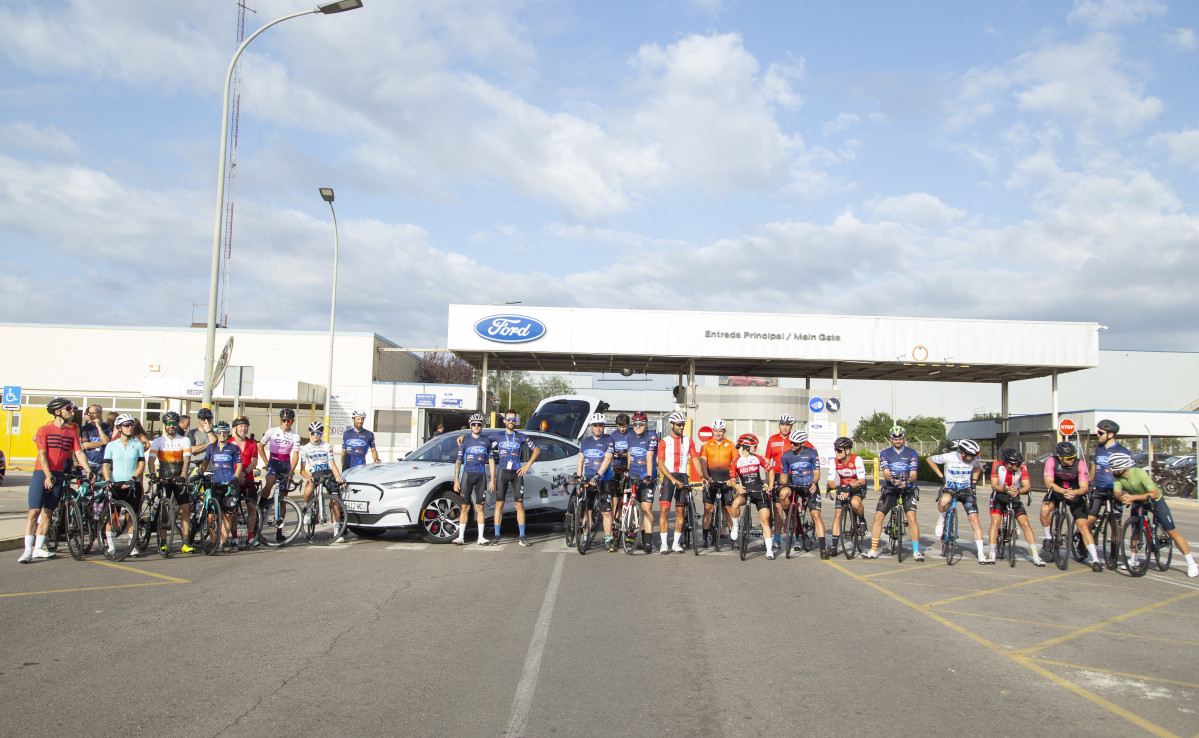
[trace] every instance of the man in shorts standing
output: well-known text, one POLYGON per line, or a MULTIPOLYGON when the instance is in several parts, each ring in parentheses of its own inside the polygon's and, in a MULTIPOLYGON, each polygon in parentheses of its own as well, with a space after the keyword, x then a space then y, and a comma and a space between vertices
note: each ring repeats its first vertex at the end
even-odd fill
POLYGON ((495 486, 495 462, 491 452, 493 443, 490 437, 482 434, 484 418, 481 414, 473 414, 469 420, 470 433, 461 439, 454 468, 454 491, 462 495, 458 537, 452 542, 456 545, 464 545, 466 532, 472 501, 475 509, 478 532, 478 546, 490 545, 484 534, 485 525, 484 514, 485 496, 489 486, 494 492, 495 486))
POLYGON ((45 550, 44 545, 52 516, 66 485, 65 466, 72 457, 83 471, 89 468, 88 460, 81 447, 78 428, 71 422, 76 408, 69 400, 59 397, 48 403, 47 410, 54 419, 36 431, 34 439, 37 450, 37 457, 28 492, 28 509, 23 552, 18 559, 19 563, 30 563, 34 558, 43 559, 54 558, 55 554, 45 550))
POLYGON ((368 450, 372 456, 374 463, 380 463, 373 432, 364 428, 366 414, 364 410, 356 409, 352 413, 352 426, 344 431, 341 448, 341 469, 347 470, 356 466, 367 464, 366 457, 368 450))
POLYGON ((523 483, 524 478, 531 466, 540 454, 540 450, 528 436, 516 430, 517 416, 515 410, 509 409, 504 412, 504 430, 497 434, 492 434, 491 438, 498 452, 499 477, 494 486, 495 492, 494 532, 497 542, 501 535, 502 510, 509 490, 512 494, 516 511, 520 546, 530 546, 526 538, 523 483), (526 450, 529 454, 528 461, 522 462, 521 457, 526 450))

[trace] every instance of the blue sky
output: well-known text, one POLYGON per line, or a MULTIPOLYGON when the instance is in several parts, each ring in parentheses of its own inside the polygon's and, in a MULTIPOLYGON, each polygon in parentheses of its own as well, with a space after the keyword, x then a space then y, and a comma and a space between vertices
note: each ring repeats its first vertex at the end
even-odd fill
MULTIPOLYGON (((289 20, 257 38, 244 57, 228 321, 238 327, 320 329, 327 325, 332 232, 318 186, 335 187, 341 239, 338 326, 378 332, 408 347, 444 344, 447 303, 519 300, 531 304, 1099 321, 1102 348, 1192 350, 1198 345, 1199 107, 1194 92, 1199 4, 1166 0, 802 2, 675 0, 601 3, 367 0, 363 10, 289 20)), ((111 0, 105 3, 0 1, 0 309, 5 320, 182 326, 207 299, 223 74, 235 44, 234 0, 111 0)), ((261 0, 246 29, 305 6, 288 0, 261 0)))

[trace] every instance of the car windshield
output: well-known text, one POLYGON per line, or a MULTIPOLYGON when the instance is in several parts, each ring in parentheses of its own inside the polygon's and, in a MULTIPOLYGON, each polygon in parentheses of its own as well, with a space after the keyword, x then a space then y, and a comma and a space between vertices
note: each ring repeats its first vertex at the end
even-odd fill
POLYGON ((544 431, 569 439, 578 438, 591 409, 590 402, 580 399, 559 399, 547 403, 531 416, 524 429, 544 431))
POLYGON ((459 431, 440 435, 430 440, 407 455, 404 460, 411 461, 423 461, 452 463, 456 461, 459 445, 458 440, 465 432, 459 431))

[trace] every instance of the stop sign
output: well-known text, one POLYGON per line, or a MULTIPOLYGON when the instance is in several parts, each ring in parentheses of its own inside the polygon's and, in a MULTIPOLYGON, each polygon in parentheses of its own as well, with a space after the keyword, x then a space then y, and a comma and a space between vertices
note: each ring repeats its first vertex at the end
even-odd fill
POLYGON ((1074 434, 1076 427, 1074 421, 1068 418, 1060 420, 1058 428, 1062 435, 1068 436, 1074 434))
POLYGON ((706 442, 712 439, 713 435, 713 429, 709 426, 705 425, 698 430, 697 434, 699 441, 706 442))

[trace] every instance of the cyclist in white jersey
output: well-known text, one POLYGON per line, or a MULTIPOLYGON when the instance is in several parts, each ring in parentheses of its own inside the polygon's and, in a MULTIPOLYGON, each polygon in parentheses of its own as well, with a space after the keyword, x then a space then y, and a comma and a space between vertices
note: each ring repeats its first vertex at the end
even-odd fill
POLYGON ((324 427, 321 421, 313 421, 308 428, 311 441, 300 448, 299 454, 300 462, 300 474, 305 479, 303 493, 305 504, 309 503, 314 493, 316 484, 323 484, 330 475, 340 484, 344 484, 334 456, 333 446, 323 440, 324 427))
MULTIPOLYGON (((259 446, 259 455, 266 468, 265 482, 261 494, 263 500, 269 499, 277 477, 281 475, 288 478, 299 465, 300 436, 292 430, 295 419, 295 411, 287 408, 280 411, 280 425, 270 429, 265 433, 259 446)), ((281 528, 277 524, 276 539, 281 541, 282 533, 281 528)))
POLYGON ((987 560, 983 540, 983 535, 979 521, 974 487, 982 470, 978 458, 980 447, 975 441, 968 439, 958 442, 958 450, 929 457, 927 461, 935 474, 943 479, 945 483, 938 502, 939 515, 934 536, 941 538, 947 513, 949 506, 961 501, 973 531, 979 563, 986 564, 987 560), (939 467, 940 463, 945 465, 944 471, 939 467))

